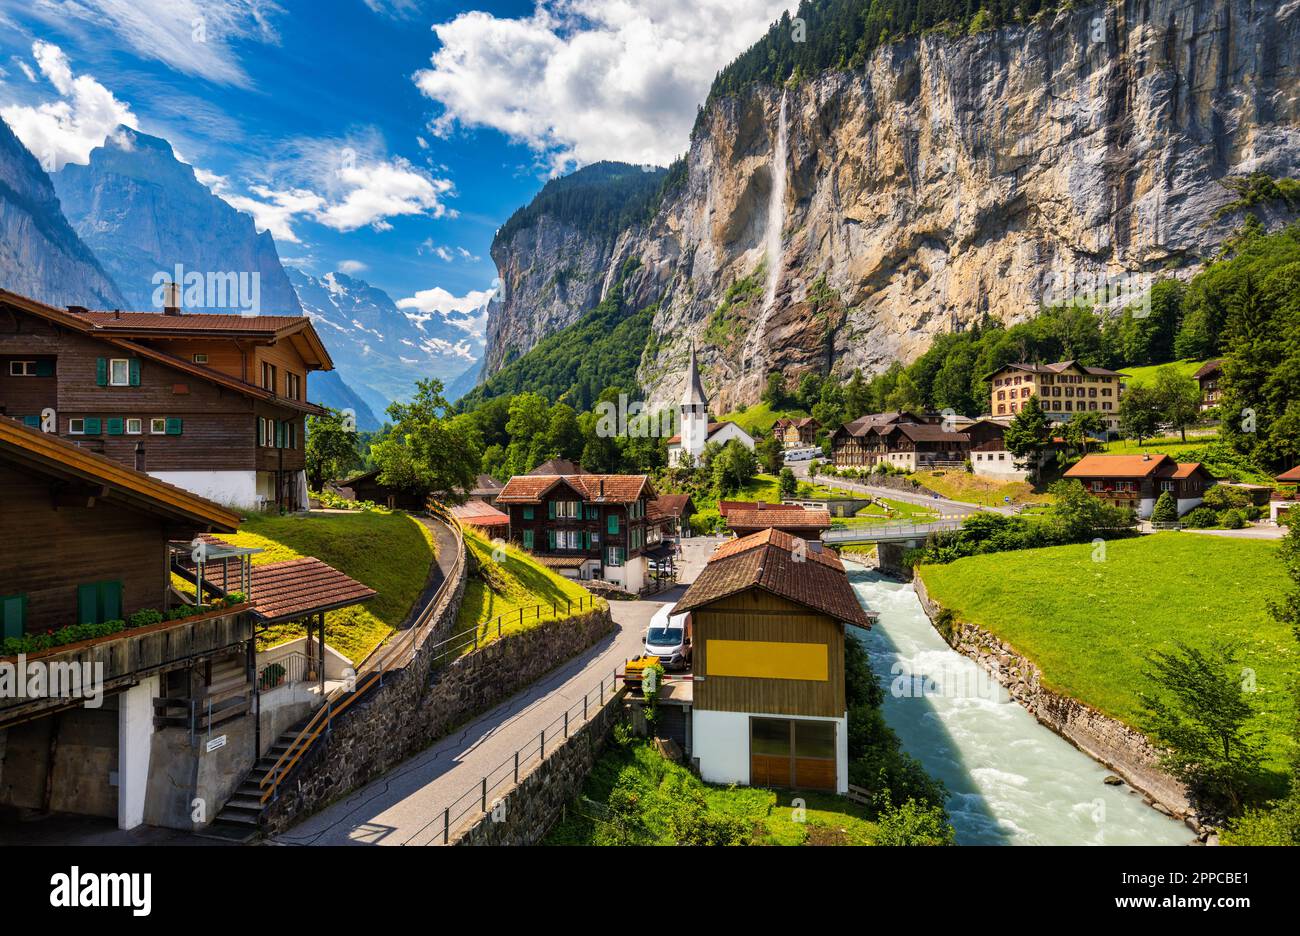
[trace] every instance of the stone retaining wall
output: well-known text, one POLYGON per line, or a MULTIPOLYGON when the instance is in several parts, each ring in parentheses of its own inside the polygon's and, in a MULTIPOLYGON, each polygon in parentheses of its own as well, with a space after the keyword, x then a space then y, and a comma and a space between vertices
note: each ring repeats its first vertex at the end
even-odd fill
POLYGON ((925 613, 952 648, 970 658, 1005 687, 1013 699, 1034 715, 1036 719, 1086 754, 1111 769, 1142 794, 1158 810, 1185 820, 1195 831, 1203 831, 1193 811, 1183 784, 1159 768, 1156 752, 1147 738, 1136 730, 1072 698, 1043 687, 1040 669, 1010 646, 980 627, 953 619, 950 626, 938 620, 943 608, 928 595, 922 575, 915 575, 912 582, 925 613))
POLYGON ((623 707, 626 690, 621 688, 593 717, 552 750, 507 793, 489 802, 488 812, 454 834, 451 841, 452 845, 533 845, 538 843, 559 817, 564 807, 578 796, 587 777, 604 749, 611 730, 623 707))

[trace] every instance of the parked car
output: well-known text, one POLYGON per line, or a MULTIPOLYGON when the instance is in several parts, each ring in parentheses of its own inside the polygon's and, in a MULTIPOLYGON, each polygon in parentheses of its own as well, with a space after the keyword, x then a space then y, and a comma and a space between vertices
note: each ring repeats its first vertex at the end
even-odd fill
POLYGON ((684 670, 689 668, 691 656, 691 625, 689 613, 670 615, 671 606, 665 604, 653 617, 643 639, 646 654, 657 657, 666 670, 684 670))

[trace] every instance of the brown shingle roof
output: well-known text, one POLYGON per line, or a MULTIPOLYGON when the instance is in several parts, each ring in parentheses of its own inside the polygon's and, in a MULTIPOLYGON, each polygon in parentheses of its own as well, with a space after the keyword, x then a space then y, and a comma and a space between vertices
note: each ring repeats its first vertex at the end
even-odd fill
POLYGON ((1104 368, 1082 365, 1075 361, 1072 360, 1048 364, 1028 363, 1014 363, 1006 365, 993 373, 999 373, 1003 370, 1011 369, 1020 370, 1031 373, 1060 374, 1071 368, 1075 368, 1093 376, 1112 376, 1121 377, 1129 375, 1104 368))
POLYGON ((734 542, 717 551, 674 609, 676 614, 702 607, 728 596, 756 587, 842 621, 870 628, 872 617, 860 605, 839 560, 828 562, 825 553, 818 553, 796 538, 769 529, 734 542))
POLYGON ((451 512, 460 522, 482 527, 506 525, 510 522, 508 515, 481 501, 469 500, 465 504, 449 508, 451 512))
POLYGON ((1300 465, 1299 465, 1282 473, 1276 476, 1276 481, 1286 483, 1300 483, 1300 465))
MULTIPOLYGON (((314 557, 303 557, 296 559, 251 566, 251 599, 256 614, 266 623, 289 621, 311 614, 356 604, 376 596, 376 591, 314 557)), ((205 580, 225 589, 224 566, 215 563, 205 568, 205 580)), ((237 567, 231 567, 230 591, 238 588, 237 567)), ((209 542, 223 544, 223 540, 213 537, 204 537, 209 542)))
POLYGON ((647 515, 650 519, 677 518, 681 517, 686 509, 687 505, 691 503, 689 494, 664 494, 649 502, 647 506, 647 515))
POLYGON ((795 511, 766 509, 768 510, 733 510, 727 516, 727 525, 733 529, 771 528, 811 530, 828 529, 831 525, 830 513, 824 509, 810 509, 795 511))
POLYGON ((913 441, 937 441, 958 443, 969 441, 969 435, 965 433, 952 431, 942 425, 928 424, 898 424, 890 428, 889 432, 896 431, 906 436, 913 441))
POLYGON ((585 474, 568 476, 552 475, 533 475, 513 476, 502 489, 498 497, 498 503, 538 503, 543 495, 557 484, 565 484, 575 491, 584 501, 592 503, 631 503, 643 496, 654 496, 647 475, 605 475, 585 474))
POLYGON ((132 332, 146 330, 185 334, 195 332, 221 332, 274 335, 287 328, 310 324, 310 320, 305 316, 266 315, 248 316, 220 313, 187 313, 178 315, 150 312, 76 311, 71 313, 105 331, 132 332))
POLYGON ((1194 379, 1200 380, 1222 370, 1222 359, 1214 359, 1206 362, 1192 375, 1194 379))
POLYGON ((585 474, 580 464, 570 460, 561 458, 550 458, 526 474, 540 476, 559 475, 564 476, 585 474))

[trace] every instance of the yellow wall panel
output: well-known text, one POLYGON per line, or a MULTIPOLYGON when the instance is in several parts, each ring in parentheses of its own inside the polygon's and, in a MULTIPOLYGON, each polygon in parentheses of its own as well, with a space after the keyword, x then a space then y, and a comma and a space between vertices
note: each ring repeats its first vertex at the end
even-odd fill
POLYGON ((819 681, 827 681, 829 677, 828 645, 819 643, 805 643, 710 639, 706 641, 707 676, 722 676, 819 681))

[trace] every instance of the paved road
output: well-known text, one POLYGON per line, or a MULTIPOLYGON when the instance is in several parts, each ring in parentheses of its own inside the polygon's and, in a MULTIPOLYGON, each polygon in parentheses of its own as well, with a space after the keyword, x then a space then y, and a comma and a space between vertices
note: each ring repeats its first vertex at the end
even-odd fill
MULTIPOLYGON (((426 845, 441 836, 443 810, 480 782, 483 776, 512 757, 513 752, 532 743, 542 729, 609 677, 625 660, 640 653, 642 635, 653 614, 665 603, 674 603, 684 591, 682 584, 649 600, 610 603, 617 631, 572 661, 546 675, 525 690, 364 787, 272 840, 286 845, 426 845)), ((696 538, 684 542, 681 582, 692 581, 719 538, 696 538)))
POLYGON ((1185 528, 1183 532, 1232 538, 1255 539, 1282 539, 1288 530, 1284 527, 1264 524, 1256 526, 1249 526, 1234 530, 1191 529, 1185 528))
POLYGON ((1018 508, 1011 506, 996 506, 990 507, 943 498, 936 498, 920 492, 915 493, 882 486, 867 484, 848 478, 818 476, 815 480, 808 475, 808 461, 788 463, 797 477, 803 480, 815 481, 829 486, 867 495, 886 498, 918 505, 934 510, 943 516, 961 516, 979 511, 990 511, 1002 513, 1016 513, 1018 508))

